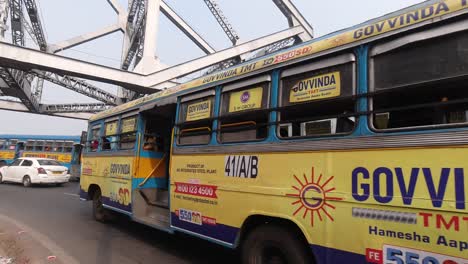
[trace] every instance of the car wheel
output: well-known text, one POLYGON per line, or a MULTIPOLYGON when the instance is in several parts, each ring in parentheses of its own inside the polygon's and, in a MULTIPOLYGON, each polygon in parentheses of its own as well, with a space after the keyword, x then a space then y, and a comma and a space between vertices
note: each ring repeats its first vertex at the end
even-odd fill
POLYGON ((23 181, 23 186, 26 187, 31 187, 32 183, 31 184, 31 180, 29 176, 24 176, 23 180, 22 183, 23 181))
POLYGON ((105 209, 102 202, 102 197, 100 189, 96 190, 93 196, 93 215, 95 220, 101 222, 107 222, 109 218, 108 214, 109 214, 108 210, 105 209))
POLYGON ((306 264, 313 263, 305 245, 298 237, 295 233, 285 228, 271 224, 258 227, 249 234, 242 246, 242 264, 267 264, 271 263, 286 264, 306 264))
POLYGON ((3 177, 1 173, 0 174, 0 184, 3 183, 3 177))

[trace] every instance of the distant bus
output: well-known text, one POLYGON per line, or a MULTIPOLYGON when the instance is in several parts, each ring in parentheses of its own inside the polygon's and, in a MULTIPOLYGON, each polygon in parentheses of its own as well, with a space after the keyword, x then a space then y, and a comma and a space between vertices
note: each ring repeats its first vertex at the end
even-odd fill
POLYGON ((239 248, 244 264, 282 263, 287 264, 383 263, 388 264, 468 264, 468 161, 468 0, 446 0, 426 2, 311 41, 138 99, 97 114, 90 119, 87 143, 83 156, 80 198, 92 201, 94 218, 105 222, 110 211, 119 212, 140 223, 172 233, 182 232, 231 248, 239 248))
POLYGON ((57 160, 70 169, 71 177, 76 179, 80 177, 81 155, 82 146, 80 143, 80 136, 66 136, 48 135, 44 136, 40 135, 28 135, 6 134, 0 134, 0 167, 7 165, 15 159, 22 157, 27 157, 48 158, 57 160))

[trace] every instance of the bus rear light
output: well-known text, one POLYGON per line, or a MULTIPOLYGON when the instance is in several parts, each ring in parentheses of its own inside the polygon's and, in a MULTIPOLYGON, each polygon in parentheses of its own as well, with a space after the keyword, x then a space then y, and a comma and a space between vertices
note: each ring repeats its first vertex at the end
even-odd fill
POLYGON ((47 174, 47 173, 44 168, 41 167, 37 169, 39 174, 47 174))

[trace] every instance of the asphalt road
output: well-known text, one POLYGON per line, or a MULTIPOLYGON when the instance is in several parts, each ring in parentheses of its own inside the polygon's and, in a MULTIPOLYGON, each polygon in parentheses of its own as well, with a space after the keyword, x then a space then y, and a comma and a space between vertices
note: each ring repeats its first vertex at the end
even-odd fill
POLYGON ((0 214, 20 221, 35 231, 47 236, 53 242, 65 250, 67 254, 73 257, 81 263, 92 264, 120 263, 124 264, 143 263, 201 263, 205 264, 216 263, 238 263, 238 256, 232 251, 199 239, 179 234, 171 235, 130 221, 123 217, 109 224, 104 224, 94 221, 91 214, 91 204, 87 202, 81 202, 76 194, 78 189, 78 183, 69 183, 62 187, 44 186, 27 188, 14 184, 0 184, 0 214))

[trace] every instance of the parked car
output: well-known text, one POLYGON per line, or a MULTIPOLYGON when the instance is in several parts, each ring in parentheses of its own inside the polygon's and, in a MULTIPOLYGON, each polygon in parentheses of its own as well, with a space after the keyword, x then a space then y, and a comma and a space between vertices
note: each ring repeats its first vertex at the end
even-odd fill
POLYGON ((15 182, 22 183, 25 187, 29 187, 33 184, 52 184, 61 185, 69 181, 70 175, 67 167, 63 166, 57 161, 52 159, 38 158, 20 158, 14 160, 11 164, 0 168, 0 183, 5 182, 15 182))

